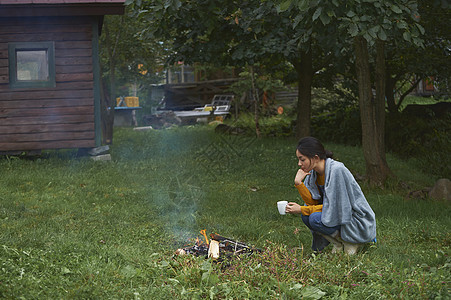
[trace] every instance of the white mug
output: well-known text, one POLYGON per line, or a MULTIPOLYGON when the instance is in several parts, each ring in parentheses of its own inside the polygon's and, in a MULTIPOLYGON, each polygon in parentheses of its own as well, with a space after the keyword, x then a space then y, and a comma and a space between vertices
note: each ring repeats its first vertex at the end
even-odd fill
POLYGON ((286 213, 286 207, 288 203, 288 201, 278 201, 277 204, 278 209, 280 214, 283 215, 287 214, 286 213))

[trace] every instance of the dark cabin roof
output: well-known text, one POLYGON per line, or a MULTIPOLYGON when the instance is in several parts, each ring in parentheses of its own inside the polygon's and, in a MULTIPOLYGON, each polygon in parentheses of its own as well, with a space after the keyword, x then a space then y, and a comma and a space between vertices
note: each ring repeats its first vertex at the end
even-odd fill
POLYGON ((125 0, 0 0, 0 17, 40 16, 75 16, 98 15, 123 14, 125 8, 124 4, 125 0))

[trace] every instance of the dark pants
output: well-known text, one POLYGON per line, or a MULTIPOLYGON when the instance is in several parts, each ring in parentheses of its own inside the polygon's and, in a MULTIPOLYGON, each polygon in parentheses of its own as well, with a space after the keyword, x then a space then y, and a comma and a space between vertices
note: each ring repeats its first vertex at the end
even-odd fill
POLYGON ((320 251, 324 249, 329 243, 324 237, 319 234, 330 235, 340 229, 340 226, 328 227, 324 225, 321 221, 321 212, 317 212, 307 216, 301 215, 302 219, 304 223, 311 231, 313 236, 312 249, 315 251, 320 251))

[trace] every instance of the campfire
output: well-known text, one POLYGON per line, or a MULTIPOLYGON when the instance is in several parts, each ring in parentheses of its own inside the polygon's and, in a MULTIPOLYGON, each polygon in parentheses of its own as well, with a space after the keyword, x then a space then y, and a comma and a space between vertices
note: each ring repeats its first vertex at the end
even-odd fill
POLYGON ((200 231, 204 239, 204 241, 197 237, 193 246, 182 248, 177 249, 175 252, 176 255, 185 255, 189 254, 197 256, 204 256, 215 260, 222 259, 238 255, 243 254, 249 255, 255 252, 261 252, 261 250, 249 246, 244 243, 228 238, 222 236, 216 233, 214 234, 210 234, 210 241, 206 234, 206 229, 200 231))

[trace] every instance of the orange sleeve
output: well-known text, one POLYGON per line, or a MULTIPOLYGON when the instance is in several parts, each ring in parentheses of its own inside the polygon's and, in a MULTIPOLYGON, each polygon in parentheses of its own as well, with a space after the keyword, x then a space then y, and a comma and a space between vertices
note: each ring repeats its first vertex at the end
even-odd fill
POLYGON ((300 184, 295 186, 304 202, 308 205, 318 205, 318 203, 319 201, 313 199, 311 193, 303 183, 300 184))
POLYGON ((307 188, 303 183, 300 184, 295 186, 304 202, 308 205, 306 206, 301 206, 301 214, 307 216, 313 213, 317 212, 321 212, 322 210, 323 205, 322 204, 318 204, 319 202, 318 200, 314 200, 311 195, 310 191, 307 188))
POLYGON ((313 213, 317 212, 321 212, 322 210, 323 205, 321 204, 322 205, 317 205, 301 206, 301 214, 307 216, 312 214, 313 213))

